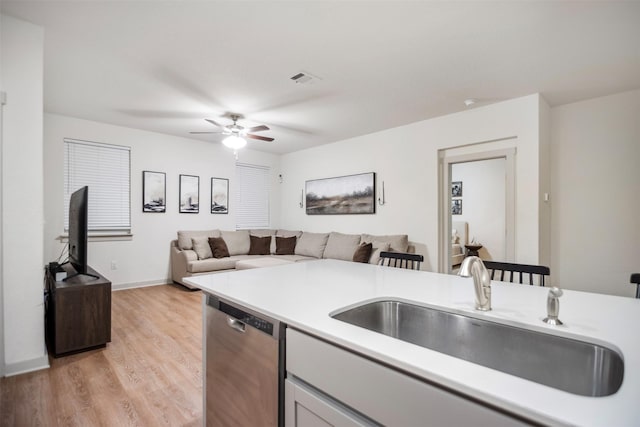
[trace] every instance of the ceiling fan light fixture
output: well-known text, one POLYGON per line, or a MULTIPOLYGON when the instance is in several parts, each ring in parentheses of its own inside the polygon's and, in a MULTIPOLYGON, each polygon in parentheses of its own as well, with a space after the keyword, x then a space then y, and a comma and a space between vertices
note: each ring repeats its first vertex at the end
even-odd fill
POLYGON ((247 144, 246 140, 239 136, 235 135, 230 135, 221 142, 226 146, 235 150, 243 148, 247 144))

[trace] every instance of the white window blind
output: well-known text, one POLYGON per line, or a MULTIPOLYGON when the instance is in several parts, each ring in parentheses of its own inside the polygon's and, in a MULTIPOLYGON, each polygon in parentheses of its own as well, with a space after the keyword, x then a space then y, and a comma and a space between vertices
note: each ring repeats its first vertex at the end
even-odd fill
POLYGON ((72 193, 85 185, 89 187, 89 206, 88 227, 91 234, 114 232, 129 233, 131 228, 130 217, 130 147, 121 146, 77 140, 69 139, 64 139, 65 154, 64 159, 64 217, 65 231, 68 231, 68 214, 69 200, 72 193))
POLYGON ((270 173, 269 167, 238 163, 236 166, 236 184, 235 199, 236 229, 266 228, 270 226, 269 213, 270 173))

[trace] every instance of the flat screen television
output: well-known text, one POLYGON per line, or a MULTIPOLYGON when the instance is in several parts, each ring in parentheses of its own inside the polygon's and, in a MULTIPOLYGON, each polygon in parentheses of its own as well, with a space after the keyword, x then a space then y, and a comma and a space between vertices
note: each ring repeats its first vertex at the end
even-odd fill
POLYGON ((69 262, 76 271, 76 274, 68 276, 65 280, 78 275, 84 275, 94 277, 98 277, 88 272, 87 258, 88 236, 88 186, 84 186, 73 193, 70 198, 69 209, 68 248, 69 258, 69 262))

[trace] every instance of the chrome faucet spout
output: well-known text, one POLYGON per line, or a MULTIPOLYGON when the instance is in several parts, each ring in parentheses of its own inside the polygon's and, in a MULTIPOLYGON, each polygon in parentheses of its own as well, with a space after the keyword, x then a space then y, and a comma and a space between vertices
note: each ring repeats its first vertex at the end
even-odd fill
POLYGON ((465 257, 462 263, 458 275, 462 277, 473 277, 475 296, 475 309, 482 311, 487 311, 491 310, 491 280, 488 271, 480 258, 475 256, 465 257))

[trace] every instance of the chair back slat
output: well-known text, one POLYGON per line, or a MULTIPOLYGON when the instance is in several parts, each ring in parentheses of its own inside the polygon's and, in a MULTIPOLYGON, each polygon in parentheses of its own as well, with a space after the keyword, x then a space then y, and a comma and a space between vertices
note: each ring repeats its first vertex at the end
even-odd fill
POLYGON ((636 284, 636 298, 640 298, 640 273, 632 273, 630 277, 630 283, 635 284, 636 284))
POLYGON ((388 252, 384 251, 380 253, 380 260, 378 261, 378 265, 400 268, 408 269, 419 270, 424 259, 423 255, 409 253, 393 252, 388 252))
POLYGON ((523 274, 527 274, 529 279, 529 285, 535 285, 535 278, 538 276, 539 286, 545 286, 545 276, 550 276, 550 269, 545 266, 519 264, 491 261, 483 261, 486 268, 491 272, 490 276, 493 281, 496 270, 500 272, 500 281, 505 281, 505 272, 509 272, 509 282, 513 283, 514 279, 514 273, 518 273, 519 284, 524 284, 525 282, 523 274))

